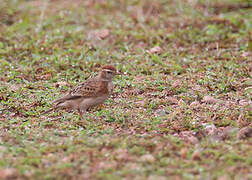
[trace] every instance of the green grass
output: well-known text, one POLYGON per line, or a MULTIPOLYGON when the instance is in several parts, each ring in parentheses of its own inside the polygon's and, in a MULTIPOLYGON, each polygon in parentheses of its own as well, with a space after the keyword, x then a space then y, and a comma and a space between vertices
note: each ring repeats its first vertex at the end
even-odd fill
POLYGON ((252 8, 246 6, 248 1, 237 0, 191 1, 160 0, 150 1, 132 0, 83 1, 75 0, 71 2, 65 1, 0 0, 0 158, 0 178, 43 179, 185 179, 250 179, 252 161, 251 138, 237 139, 240 128, 251 126, 251 102, 252 50, 251 46, 252 22, 252 8), (84 124, 79 118, 78 113, 61 111, 52 113, 47 116, 40 116, 41 112, 49 109, 51 102, 77 84, 96 74, 103 64, 114 64, 123 75, 114 78, 115 90, 113 96, 105 102, 105 106, 92 109, 88 116, 88 124, 84 124), (218 100, 213 103, 203 102, 204 96, 211 96, 218 100), (104 29, 109 30, 109 35, 100 39, 96 37, 104 29), (161 52, 151 54, 151 48, 160 46, 161 52), (208 130, 209 125, 216 129, 212 134, 208 130))

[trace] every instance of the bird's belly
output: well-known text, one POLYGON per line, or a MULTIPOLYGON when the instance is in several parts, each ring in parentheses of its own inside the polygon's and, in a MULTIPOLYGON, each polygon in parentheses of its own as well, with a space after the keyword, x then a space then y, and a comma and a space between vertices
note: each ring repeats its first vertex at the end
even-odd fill
POLYGON ((81 109, 87 109, 94 106, 101 104, 108 98, 108 95, 104 95, 104 96, 93 98, 87 98, 83 99, 83 101, 81 103, 81 109))
POLYGON ((71 110, 78 109, 79 107, 79 106, 83 100, 82 98, 80 98, 73 100, 69 100, 59 104, 58 106, 64 108, 71 110))

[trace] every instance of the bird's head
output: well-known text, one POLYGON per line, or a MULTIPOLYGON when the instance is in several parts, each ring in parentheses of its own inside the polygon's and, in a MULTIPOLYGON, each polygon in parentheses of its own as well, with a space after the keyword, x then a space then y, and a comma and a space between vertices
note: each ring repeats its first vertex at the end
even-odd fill
POLYGON ((119 75, 121 73, 117 72, 116 68, 112 65, 105 65, 107 66, 103 66, 101 70, 101 77, 104 79, 109 81, 112 80, 115 75, 119 75))

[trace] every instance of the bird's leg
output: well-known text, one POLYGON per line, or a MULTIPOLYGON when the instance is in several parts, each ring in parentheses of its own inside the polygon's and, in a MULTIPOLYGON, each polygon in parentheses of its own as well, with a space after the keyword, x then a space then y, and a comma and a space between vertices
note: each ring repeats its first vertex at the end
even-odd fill
POLYGON ((86 118, 87 117, 83 117, 83 114, 86 114, 86 110, 80 109, 79 107, 78 111, 80 116, 80 118, 83 122, 87 123, 86 118))
POLYGON ((78 112, 80 116, 81 120, 83 117, 83 113, 78 107, 78 112))

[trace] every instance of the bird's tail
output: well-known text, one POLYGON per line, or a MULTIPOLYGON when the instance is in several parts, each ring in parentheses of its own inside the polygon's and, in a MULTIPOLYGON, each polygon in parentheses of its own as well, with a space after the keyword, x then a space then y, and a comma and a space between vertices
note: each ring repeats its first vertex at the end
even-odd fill
POLYGON ((50 109, 41 113, 40 115, 44 115, 49 113, 55 109, 53 108, 50 109))
POLYGON ((65 99, 62 98, 57 100, 56 100, 51 103, 54 104, 52 108, 46 111, 41 113, 40 115, 44 115, 50 113, 52 111, 63 108, 65 107, 60 104, 65 101, 61 101, 65 99))

